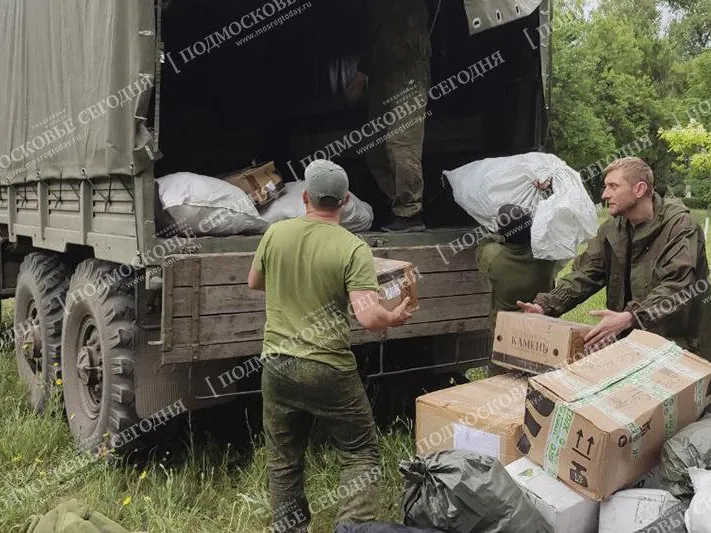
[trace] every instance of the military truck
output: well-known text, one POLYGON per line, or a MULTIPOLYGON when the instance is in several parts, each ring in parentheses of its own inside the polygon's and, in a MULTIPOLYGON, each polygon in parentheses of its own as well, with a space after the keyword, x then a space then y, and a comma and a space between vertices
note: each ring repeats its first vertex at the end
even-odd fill
MULTIPOLYGON (((365 104, 351 106, 333 93, 331 66, 358 53, 360 3, 341 0, 285 0, 229 2, 225 0, 0 0, 0 190, 0 296, 14 299, 14 336, 17 365, 33 408, 41 412, 52 392, 61 390, 69 425, 77 442, 95 442, 108 435, 124 443, 177 412, 259 394, 259 355, 265 317, 264 294, 247 289, 247 273, 260 236, 198 237, 163 232, 156 226, 161 211, 155 179, 180 170, 213 176, 247 166, 250 162, 274 160, 285 180, 300 179, 307 158, 367 122, 365 104)), ((454 202, 441 173, 476 159, 541 150, 546 137, 550 59, 547 42, 550 31, 548 2, 515 0, 429 0, 432 78, 423 159, 427 232, 406 234, 362 233, 376 256, 411 261, 420 271, 420 308, 407 325, 377 335, 354 325, 351 339, 369 385, 400 399, 407 386, 417 388, 487 362, 490 348, 487 317, 490 307, 490 286, 476 269, 470 233, 474 223, 454 202), (393 376, 406 376, 394 386, 393 376)), ((381 221, 388 209, 355 146, 338 157, 349 173, 353 192, 371 203, 381 221)))

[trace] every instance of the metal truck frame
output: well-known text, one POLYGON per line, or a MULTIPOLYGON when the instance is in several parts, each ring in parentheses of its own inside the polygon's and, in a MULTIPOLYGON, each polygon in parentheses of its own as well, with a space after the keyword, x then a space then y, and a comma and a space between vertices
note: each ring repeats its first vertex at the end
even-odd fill
MULTIPOLYGON (((133 440, 127 431, 150 417, 153 426, 169 417, 176 405, 194 410, 247 394, 256 394, 264 314, 264 295, 246 288, 247 273, 260 236, 207 237, 161 236, 156 228, 156 159, 164 132, 159 129, 162 71, 169 67, 161 37, 161 1, 148 0, 110 0, 104 7, 79 14, 68 5, 50 7, 49 0, 43 0, 48 13, 22 13, 23 0, 0 0, 0 30, 11 28, 11 19, 19 22, 31 41, 45 39, 56 9, 79 26, 58 31, 59 39, 101 28, 108 8, 126 40, 125 52, 108 47, 93 54, 114 57, 115 71, 93 94, 76 102, 71 81, 57 81, 52 74, 55 70, 86 85, 90 78, 81 63, 20 45, 1 31, 0 44, 16 52, 0 63, 0 79, 7 73, 17 88, 2 96, 0 120, 18 121, 7 109, 34 114, 30 120, 50 114, 52 104, 35 112, 18 102, 18 94, 40 80, 46 83, 41 91, 63 93, 70 112, 44 121, 40 126, 0 134, 0 179, 0 298, 15 297, 14 338, 19 374, 28 386, 28 397, 35 410, 42 411, 53 388, 60 382, 69 422, 75 441, 94 447, 108 436, 113 444, 133 440), (48 149, 76 132, 74 144, 48 156, 38 145, 48 149), (25 74, 17 74, 17 65, 38 57, 25 74), (91 98, 103 90, 104 99, 91 98), (31 152, 46 154, 33 159, 31 152), (113 139, 124 133, 124 142, 113 139)), ((473 229, 461 227, 398 235, 370 232, 362 234, 377 256, 410 261, 420 270, 420 309, 408 324, 379 336, 354 325, 352 339, 359 356, 368 358, 364 373, 372 379, 423 371, 449 373, 487 363, 490 351, 488 328, 490 286, 476 268, 473 229), (415 357, 397 357, 403 349, 423 351, 415 357)), ((466 2, 471 35, 504 31, 495 25, 517 25, 518 46, 540 46, 542 73, 535 88, 535 121, 513 152, 543 147, 549 59, 544 26, 550 14, 547 1, 522 14, 517 2, 466 2)))

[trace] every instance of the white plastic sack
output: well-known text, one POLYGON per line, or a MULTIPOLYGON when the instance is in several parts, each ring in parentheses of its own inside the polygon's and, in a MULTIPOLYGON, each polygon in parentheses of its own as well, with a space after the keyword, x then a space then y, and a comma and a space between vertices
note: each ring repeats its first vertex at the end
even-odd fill
MULTIPOLYGON (((286 192, 267 207, 262 213, 262 217, 270 224, 275 222, 306 215, 306 209, 301 198, 306 185, 304 181, 285 183, 286 192)), ((371 206, 358 198, 351 191, 350 198, 342 212, 340 224, 347 229, 353 232, 367 231, 373 223, 373 211, 371 206)))
POLYGON ((602 502, 600 507, 599 524, 599 533, 634 533, 657 520, 674 506, 679 501, 667 491, 656 489, 631 489, 617 492, 602 502))
POLYGON ((242 189, 222 180, 210 177, 187 172, 180 172, 156 179, 159 187, 159 195, 164 208, 182 226, 193 231, 195 235, 223 236, 243 234, 263 234, 269 225, 258 213, 251 199, 242 189))
POLYGON ((685 514, 685 524, 689 533, 711 533, 711 471, 702 469, 695 467, 690 467, 688 471, 693 484, 695 493, 690 505, 685 514))
POLYGON ((597 233, 598 223, 596 209, 585 189, 578 173, 553 154, 534 152, 515 156, 485 159, 467 164, 452 171, 443 171, 451 186, 456 203, 479 223, 493 232, 497 230, 498 209, 504 204, 516 204, 533 212, 533 223, 531 229, 532 247, 535 258, 553 260, 567 260, 576 256, 578 247, 597 233), (533 187, 534 181, 543 182, 552 177, 553 194, 547 198, 547 193, 533 187))

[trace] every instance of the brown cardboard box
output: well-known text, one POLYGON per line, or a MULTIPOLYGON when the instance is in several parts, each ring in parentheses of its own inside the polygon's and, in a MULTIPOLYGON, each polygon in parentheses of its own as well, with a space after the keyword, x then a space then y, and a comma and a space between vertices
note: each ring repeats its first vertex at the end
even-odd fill
POLYGON ((533 313, 499 312, 497 316, 492 355, 492 362, 500 366, 538 374, 567 365, 583 357, 584 337, 590 330, 591 326, 563 320, 533 313))
POLYGON ((395 309, 408 295, 411 298, 406 309, 411 312, 419 310, 419 306, 417 290, 417 280, 420 276, 419 271, 409 262, 374 257, 377 279, 380 286, 379 294, 380 298, 380 303, 387 309, 391 311, 395 309))
POLYGON ((222 179, 244 190, 250 196, 256 207, 264 207, 283 194, 286 190, 281 178, 276 172, 274 162, 270 162, 265 164, 249 168, 223 176, 222 179))
POLYGON ((634 481, 658 463, 663 442, 690 423, 698 419, 711 400, 711 364, 657 335, 636 329, 628 337, 562 369, 529 379, 523 434, 517 448, 546 470, 585 496, 601 500, 634 481))
POLYGON ((425 455, 436 451, 456 448, 465 449, 497 457, 505 465, 523 456, 516 448, 516 444, 522 433, 525 397, 527 383, 526 379, 504 374, 470 383, 448 388, 418 397, 416 403, 416 440, 418 454, 425 455))

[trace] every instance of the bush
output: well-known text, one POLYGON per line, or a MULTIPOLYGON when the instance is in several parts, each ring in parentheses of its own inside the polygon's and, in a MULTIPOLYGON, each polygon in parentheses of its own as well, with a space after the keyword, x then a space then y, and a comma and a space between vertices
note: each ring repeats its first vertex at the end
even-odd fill
POLYGON ((690 209, 706 209, 709 207, 709 203, 706 199, 695 197, 690 197, 688 198, 681 198, 682 202, 690 209))

